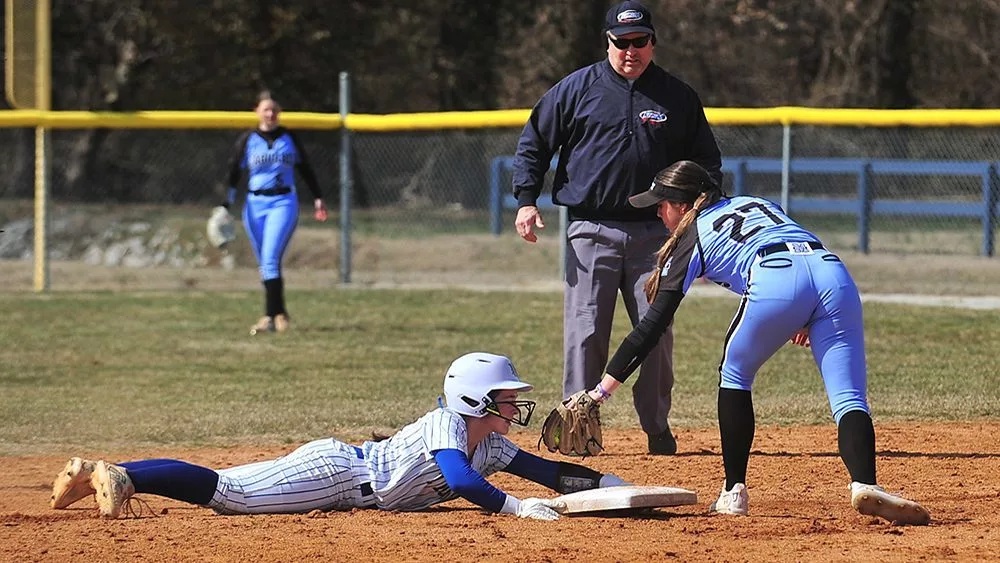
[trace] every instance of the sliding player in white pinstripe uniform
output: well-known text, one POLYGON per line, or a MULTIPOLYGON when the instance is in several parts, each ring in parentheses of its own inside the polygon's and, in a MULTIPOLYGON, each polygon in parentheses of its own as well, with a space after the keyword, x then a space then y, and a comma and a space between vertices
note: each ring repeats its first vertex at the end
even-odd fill
POLYGON ((521 381, 507 357, 484 353, 471 353, 454 360, 445 376, 444 390, 447 406, 433 410, 386 440, 355 446, 330 438, 312 441, 281 458, 217 471, 177 460, 155 459, 115 464, 72 458, 53 484, 52 508, 62 508, 95 492, 101 515, 114 518, 126 510, 129 499, 136 493, 154 494, 208 507, 221 514, 301 513, 313 510, 345 510, 357 507, 412 512, 461 497, 489 511, 545 520, 558 519, 550 500, 534 498, 520 500, 495 488, 483 478, 503 470, 564 493, 625 483, 612 474, 604 475, 580 465, 546 460, 523 451, 505 437, 513 423, 527 426, 535 403, 517 399, 518 393, 530 391, 532 386, 521 381))

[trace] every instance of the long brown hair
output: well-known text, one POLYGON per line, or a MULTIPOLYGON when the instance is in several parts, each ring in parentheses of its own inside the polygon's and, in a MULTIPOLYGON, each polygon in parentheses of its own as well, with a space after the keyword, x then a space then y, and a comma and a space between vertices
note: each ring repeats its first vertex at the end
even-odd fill
POLYGON ((657 252, 657 265, 644 284, 644 291, 648 301, 652 302, 658 291, 662 270, 680 238, 695 220, 700 210, 717 201, 723 196, 721 188, 704 168, 694 161, 681 160, 660 171, 654 178, 654 185, 671 188, 671 197, 664 198, 673 201, 693 201, 691 209, 683 217, 668 239, 657 252))

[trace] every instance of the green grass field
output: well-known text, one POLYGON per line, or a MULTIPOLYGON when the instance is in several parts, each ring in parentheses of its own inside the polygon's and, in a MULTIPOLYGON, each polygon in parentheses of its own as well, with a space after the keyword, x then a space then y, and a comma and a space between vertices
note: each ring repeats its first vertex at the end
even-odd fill
MULTIPOLYGON (((291 291, 288 299, 295 329, 291 333, 252 338, 246 333, 261 304, 258 292, 66 293, 46 295, 0 294, 5 320, 0 332, 0 455, 64 452, 69 448, 96 448, 296 442, 326 435, 355 440, 375 431, 393 431, 435 406, 445 369, 453 358, 468 351, 483 350, 511 355, 525 380, 535 383, 538 410, 528 432, 536 432, 542 418, 559 397, 561 382, 561 293, 333 289, 326 291, 291 291)), ((870 396, 877 420, 944 420, 995 417, 1000 410, 1000 393, 996 385, 996 342, 1000 341, 1000 312, 866 304, 870 396)), ((691 297, 682 304, 676 323, 674 426, 714 426, 715 401, 721 343, 736 303, 735 299, 691 297)), ((807 350, 788 345, 764 367, 754 388, 759 423, 829 423, 830 418, 819 375, 807 350)), ((629 394, 620 392, 604 409, 605 424, 614 428, 637 425, 629 394)), ((626 320, 619 314, 614 345, 626 334, 626 320)))

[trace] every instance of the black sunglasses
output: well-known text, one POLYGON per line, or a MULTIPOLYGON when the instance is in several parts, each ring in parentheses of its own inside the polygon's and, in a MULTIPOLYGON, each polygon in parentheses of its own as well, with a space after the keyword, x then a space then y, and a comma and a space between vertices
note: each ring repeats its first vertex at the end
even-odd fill
POLYGON ((644 48, 649 42, 652 36, 647 34, 632 39, 614 38, 609 35, 608 39, 617 49, 622 50, 628 49, 631 45, 637 48, 644 48))

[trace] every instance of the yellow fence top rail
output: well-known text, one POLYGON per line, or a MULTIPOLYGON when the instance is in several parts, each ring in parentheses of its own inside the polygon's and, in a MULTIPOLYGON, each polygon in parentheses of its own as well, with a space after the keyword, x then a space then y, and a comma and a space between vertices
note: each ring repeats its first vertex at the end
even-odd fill
POLYGON ((982 127, 1000 125, 1000 109, 913 109, 899 110, 832 108, 814 108, 785 106, 770 108, 706 108, 706 116, 713 125, 796 125, 875 127, 944 127, 959 126, 982 127))
MULTIPOLYGON (((706 115, 711 123, 718 126, 803 125, 855 127, 979 127, 1000 126, 1000 109, 922 109, 894 110, 788 107, 766 108, 706 108, 706 115)), ((44 127, 56 129, 80 129, 101 128, 124 129, 249 129, 257 124, 255 113, 248 111, 145 111, 117 113, 110 112, 6 110, 0 112, 0 127, 44 127)), ((530 109, 509 110, 383 114, 349 114, 343 120, 339 114, 304 112, 283 112, 282 123, 293 129, 338 129, 344 124, 352 130, 362 132, 381 132, 455 129, 520 128, 528 121, 530 109)))
MULTIPOLYGON (((0 127, 44 127, 56 129, 82 129, 101 128, 124 129, 247 129, 255 127, 259 120, 252 111, 163 111, 109 112, 11 110, 0 112, 0 127)), ((291 128, 300 129, 336 129, 341 127, 342 120, 339 114, 299 112, 282 113, 282 123, 291 128)))

